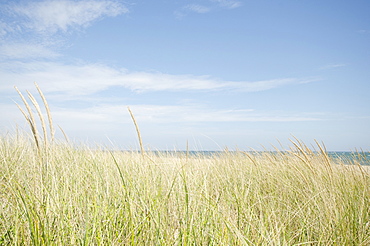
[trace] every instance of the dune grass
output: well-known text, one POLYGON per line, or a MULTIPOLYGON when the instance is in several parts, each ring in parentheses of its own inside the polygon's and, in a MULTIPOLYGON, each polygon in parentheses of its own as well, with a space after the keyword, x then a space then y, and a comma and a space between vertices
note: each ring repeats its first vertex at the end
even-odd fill
MULTIPOLYGON (((73 146, 68 143, 55 140, 52 133, 48 142, 36 133, 36 126, 31 126, 32 136, 22 133, 0 136, 0 245, 370 245, 370 172, 368 167, 353 163, 345 163, 329 157, 321 145, 317 143, 317 151, 313 151, 297 140, 293 141, 291 150, 272 152, 225 152, 214 155, 192 155, 181 153, 128 152, 94 149, 84 146, 73 146)), ((24 112, 26 119, 33 125, 31 117, 24 112)), ((44 138, 48 137, 44 130, 44 138)))
POLYGON ((63 143, 51 145, 41 155, 30 140, 21 136, 7 136, 0 139, 0 205, 0 244, 29 245, 123 245, 304 245, 370 245, 370 174, 367 168, 359 165, 342 165, 331 160, 324 153, 295 151, 289 152, 261 153, 226 152, 215 156, 187 156, 181 153, 154 154, 149 152, 144 159, 140 153, 99 150, 92 150, 86 147, 75 148, 63 143))

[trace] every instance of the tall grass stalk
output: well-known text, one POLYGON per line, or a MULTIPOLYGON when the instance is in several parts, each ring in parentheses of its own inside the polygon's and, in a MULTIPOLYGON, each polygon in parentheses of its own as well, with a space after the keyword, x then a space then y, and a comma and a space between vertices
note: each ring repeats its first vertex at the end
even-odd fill
MULTIPOLYGON (((55 132, 54 128, 53 123, 51 112, 47 101, 42 91, 39 87, 36 82, 34 84, 38 91, 41 98, 42 98, 43 104, 44 104, 48 119, 49 126, 50 132, 50 136, 52 143, 54 140, 55 132)), ((45 134, 44 137, 46 138, 45 134)))
POLYGON ((19 104, 16 104, 25 118, 31 129, 31 131, 33 135, 37 149, 40 150, 41 146, 40 147, 40 142, 39 135, 35 119, 33 113, 29 104, 23 95, 18 89, 16 86, 15 88, 22 100, 27 110, 28 114, 23 110, 19 104))
POLYGON ((143 145, 141 134, 140 129, 139 131, 139 127, 133 113, 132 112, 130 108, 131 107, 127 107, 128 110, 135 126, 135 127, 138 137, 140 149, 142 156, 146 155, 145 154, 145 151, 143 145))

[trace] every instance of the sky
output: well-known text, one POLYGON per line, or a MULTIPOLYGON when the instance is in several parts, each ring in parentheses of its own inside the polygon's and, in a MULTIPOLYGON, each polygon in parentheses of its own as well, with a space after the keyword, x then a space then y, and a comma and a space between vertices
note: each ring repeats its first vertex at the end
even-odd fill
POLYGON ((15 85, 25 96, 29 90, 41 104, 34 82, 38 84, 48 101, 58 138, 62 138, 61 127, 72 142, 99 145, 123 149, 138 149, 139 145, 134 125, 127 108, 131 109, 139 126, 145 148, 153 150, 190 150, 255 149, 289 148, 291 139, 297 138, 311 147, 316 140, 325 144, 328 151, 370 150, 370 0, 339 1, 335 0, 169 0, 146 1, 142 0, 1 0, 0 6, 0 134, 13 134, 19 128, 30 133, 27 123, 16 104, 23 104, 14 87, 15 85))

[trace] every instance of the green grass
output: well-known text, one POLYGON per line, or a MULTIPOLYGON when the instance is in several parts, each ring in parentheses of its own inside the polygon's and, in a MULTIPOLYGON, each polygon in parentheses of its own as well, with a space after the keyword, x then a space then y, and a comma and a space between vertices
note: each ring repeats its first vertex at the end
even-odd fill
POLYGON ((77 148, 65 143, 52 143, 40 151, 31 140, 18 134, 14 136, 4 136, 0 140, 0 245, 370 245, 370 173, 366 166, 337 164, 323 152, 312 152, 300 143, 290 152, 261 153, 225 152, 216 156, 189 156, 185 154, 168 154, 156 155, 147 151, 146 156, 133 152, 111 152, 103 149, 94 150, 81 146, 77 148))

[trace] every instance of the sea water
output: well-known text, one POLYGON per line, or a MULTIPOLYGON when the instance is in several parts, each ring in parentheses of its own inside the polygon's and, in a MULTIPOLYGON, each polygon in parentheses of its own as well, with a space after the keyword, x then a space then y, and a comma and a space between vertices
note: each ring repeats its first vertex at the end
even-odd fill
POLYGON ((361 165, 370 165, 370 152, 328 152, 328 156, 335 160, 337 160, 344 163, 345 164, 357 164, 357 163, 361 165))
MULTIPOLYGON (((370 152, 356 152, 336 151, 330 151, 326 153, 334 163, 339 163, 351 165, 355 164, 366 165, 370 165, 370 152)), ((208 157, 212 157, 220 155, 226 152, 224 151, 151 151, 152 153, 160 155, 188 155, 194 157, 199 156, 208 157)), ((270 151, 251 151, 250 154, 259 153, 266 153, 275 154, 278 153, 274 151, 268 152, 270 151)), ((228 151, 229 154, 237 154, 239 151, 228 151)), ((313 153, 320 154, 318 151, 313 153)))

